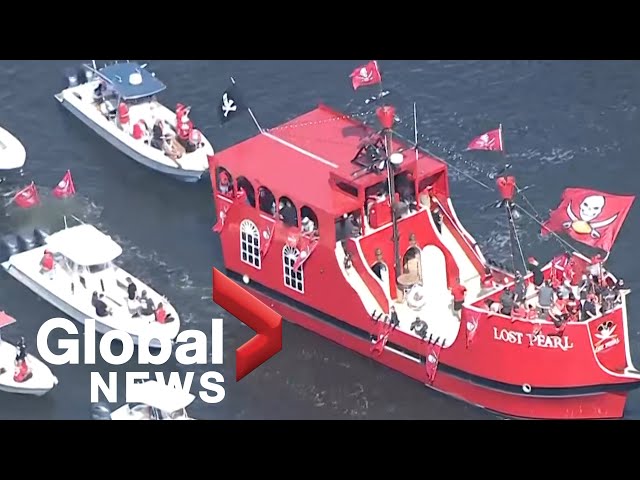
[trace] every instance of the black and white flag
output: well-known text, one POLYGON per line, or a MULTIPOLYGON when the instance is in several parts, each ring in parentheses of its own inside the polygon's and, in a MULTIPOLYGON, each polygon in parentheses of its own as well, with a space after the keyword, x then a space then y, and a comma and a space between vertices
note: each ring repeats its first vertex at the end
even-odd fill
POLYGON ((247 109, 239 93, 235 84, 232 84, 222 95, 218 107, 218 113, 221 123, 224 124, 233 119, 247 109))

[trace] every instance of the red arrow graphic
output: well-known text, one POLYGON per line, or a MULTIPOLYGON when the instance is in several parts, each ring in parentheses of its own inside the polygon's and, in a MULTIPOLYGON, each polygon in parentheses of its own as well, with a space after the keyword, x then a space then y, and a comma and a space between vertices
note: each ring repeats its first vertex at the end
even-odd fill
POLYGON ((214 268, 213 273, 213 301, 227 312, 255 331, 258 334, 236 350, 236 381, 239 381, 282 350, 282 317, 239 285, 214 268))

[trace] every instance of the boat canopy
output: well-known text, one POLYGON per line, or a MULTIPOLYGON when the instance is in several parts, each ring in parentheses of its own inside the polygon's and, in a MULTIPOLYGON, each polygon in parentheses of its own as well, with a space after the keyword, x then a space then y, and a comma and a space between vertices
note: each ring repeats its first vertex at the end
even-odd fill
POLYGON ((106 235, 93 226, 87 224, 83 224, 62 230, 53 234, 46 239, 48 249, 55 253, 59 253, 77 265, 86 266, 91 266, 105 264, 111 262, 122 254, 122 249, 110 236, 106 235))
POLYGON ((148 381, 135 385, 135 393, 136 403, 141 403, 166 413, 172 413, 187 408, 195 399, 194 395, 181 389, 174 388, 163 384, 153 380, 148 381))
MULTIPOLYGON (((110 84, 123 100, 134 100, 155 95, 160 93, 166 89, 165 84, 158 79, 150 72, 136 63, 128 63, 118 63, 107 66, 99 70, 95 71, 98 76, 110 84)), ((87 68, 93 69, 87 65, 87 68)))
POLYGON ((4 327, 8 326, 14 323, 16 323, 16 320, 12 317, 7 314, 3 311, 0 311, 0 329, 4 327))

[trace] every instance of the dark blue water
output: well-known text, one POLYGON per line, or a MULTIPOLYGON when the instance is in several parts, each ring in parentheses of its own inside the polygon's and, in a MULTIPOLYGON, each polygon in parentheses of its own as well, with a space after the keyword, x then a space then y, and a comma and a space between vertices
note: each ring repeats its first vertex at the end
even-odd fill
MULTIPOLYGON (((581 186, 637 194, 640 117, 640 63, 626 61, 380 61, 386 89, 390 90, 408 136, 412 136, 412 103, 417 102, 420 131, 429 138, 435 153, 445 154, 462 170, 489 184, 487 176, 505 162, 501 157, 484 152, 459 154, 473 136, 503 124, 508 159, 522 184, 531 184, 528 197, 542 213, 555 206, 564 187, 581 186)), ((10 212, 0 219, 0 231, 43 222, 61 222, 62 213, 76 212, 112 235, 124 246, 123 266, 167 295, 182 313, 186 328, 205 328, 210 318, 222 314, 210 301, 211 266, 220 266, 217 241, 209 230, 215 221, 209 184, 190 186, 171 181, 134 164, 60 107, 52 96, 66 85, 61 72, 75 62, 51 61, 0 61, 0 124, 17 135, 27 148, 28 158, 23 184, 34 180, 46 190, 57 183, 67 168, 73 172, 79 196, 65 205, 45 200, 45 207, 37 212, 10 212)), ((292 325, 285 326, 284 350, 264 367, 236 385, 234 378, 234 352, 253 332, 232 319, 225 322, 225 365, 197 370, 219 370, 225 375, 226 398, 215 406, 196 401, 191 411, 198 418, 373 419, 479 419, 496 417, 425 388, 420 384, 292 325)), ((219 151, 256 133, 250 118, 219 127, 214 110, 216 100, 233 74, 263 127, 273 127, 323 102, 365 117, 370 108, 363 103, 366 93, 354 95, 347 76, 362 61, 157 61, 149 66, 170 87, 162 97, 170 106, 179 101, 193 106, 192 117, 219 151)), ((46 397, 35 399, 0 394, 0 418, 87 418, 89 407, 89 368, 80 366, 52 367, 61 384, 46 397)), ((463 223, 490 256, 508 261, 508 231, 501 212, 478 210, 496 196, 460 175, 451 173, 454 204, 463 223)), ((20 324, 3 333, 14 338, 22 334, 33 343, 41 322, 60 314, 4 273, 0 275, 0 307, 16 316, 20 324)), ((632 246, 640 234, 637 207, 632 210, 610 260, 610 266, 633 290, 640 288, 640 261, 632 246)), ((525 253, 545 259, 560 248, 555 242, 540 240, 536 226, 521 221, 520 231, 525 253)), ((629 296, 629 320, 635 359, 640 355, 640 326, 638 296, 629 296)), ((629 403, 628 416, 640 416, 638 396, 629 403)), ((130 364, 118 371, 139 369, 130 364)))

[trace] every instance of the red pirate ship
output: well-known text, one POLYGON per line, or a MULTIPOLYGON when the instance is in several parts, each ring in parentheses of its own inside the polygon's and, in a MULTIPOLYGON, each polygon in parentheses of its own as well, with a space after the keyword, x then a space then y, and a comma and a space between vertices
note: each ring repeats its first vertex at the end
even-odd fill
MULTIPOLYGON (((530 257, 522 276, 486 260, 474 239, 459 221, 450 197, 448 172, 453 166, 420 147, 405 140, 394 130, 395 110, 390 106, 377 108, 380 131, 322 104, 315 109, 271 130, 260 129, 259 134, 209 158, 214 197, 219 219, 213 230, 219 233, 227 275, 243 281, 252 293, 287 319, 451 396, 508 416, 545 419, 622 417, 628 392, 640 385, 640 374, 631 364, 626 307, 627 291, 603 265, 601 257, 588 258, 571 249, 541 267, 530 257), (551 291, 551 305, 544 299, 543 290, 551 291)), ((543 233, 558 236, 561 231, 578 241, 609 252, 634 199, 581 189, 568 189, 559 207, 544 224, 543 233)), ((512 223, 516 210, 539 220, 519 204, 524 192, 512 176, 499 175, 495 184, 500 195, 498 203, 512 223)), ((486 134, 493 137, 472 142, 470 148, 502 150, 502 128, 486 134)), ((247 111, 236 90, 228 89, 221 104, 221 120, 228 121, 230 104, 247 111)), ((367 81, 377 77, 363 74, 367 81)))

